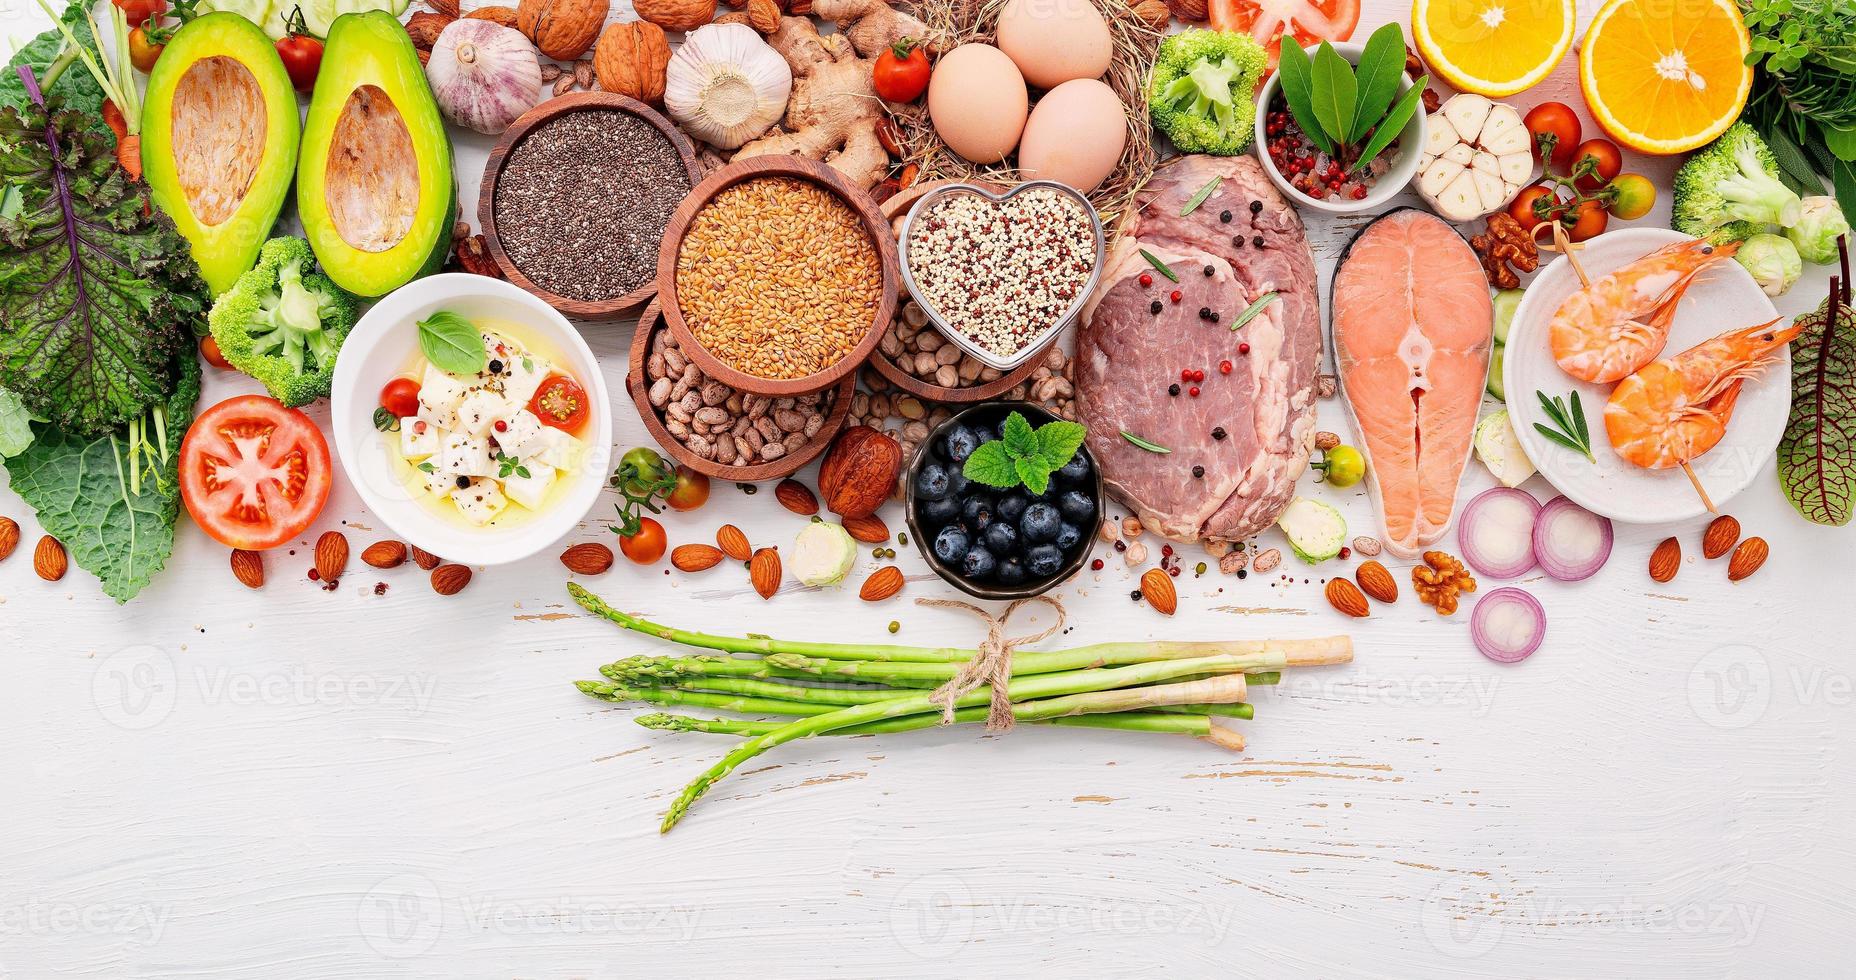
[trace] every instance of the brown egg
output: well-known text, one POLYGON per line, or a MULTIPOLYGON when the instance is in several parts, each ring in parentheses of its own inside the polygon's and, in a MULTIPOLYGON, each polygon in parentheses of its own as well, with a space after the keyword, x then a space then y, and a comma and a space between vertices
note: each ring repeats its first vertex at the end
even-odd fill
POLYGON ((1126 109, 1109 85, 1092 78, 1067 81, 1048 92, 1039 100, 1026 125, 1018 156, 1019 167, 1028 176, 1059 181, 1088 194, 1112 173, 1126 145, 1128 131, 1126 109))
POLYGON ((1111 33, 1102 15, 1091 0, 1010 0, 998 15, 997 44, 1017 65, 1029 85, 1048 90, 1073 79, 1100 78, 1110 66, 1112 54, 1111 33))
POLYGON ((973 163, 998 163, 1013 152, 1026 125, 1028 94, 1024 79, 1012 60, 996 47, 974 43, 957 46, 935 64, 927 95, 929 115, 937 134, 952 150, 973 163))

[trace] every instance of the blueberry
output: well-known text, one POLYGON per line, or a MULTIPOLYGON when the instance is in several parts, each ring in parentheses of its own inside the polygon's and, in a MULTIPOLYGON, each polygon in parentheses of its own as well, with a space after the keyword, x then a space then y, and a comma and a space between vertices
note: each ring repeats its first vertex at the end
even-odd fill
POLYGON ((1091 474, 1091 467, 1089 461, 1082 452, 1078 451, 1071 459, 1056 471, 1057 478, 1066 484, 1074 486, 1086 482, 1091 474))
POLYGON ((1055 576, 1063 564, 1063 554, 1054 544, 1039 544, 1026 551, 1026 569, 1032 577, 1043 579, 1055 576))
POLYGON ((994 507, 991 495, 983 492, 974 492, 969 495, 962 504, 961 511, 962 520, 969 529, 976 532, 982 530, 992 523, 994 518, 994 507))
POLYGON ((1016 524, 1030 503, 1030 498, 1022 493, 1014 492, 1001 498, 995 508, 995 515, 1001 520, 1016 524))
POLYGON ((964 425, 958 425, 951 427, 943 438, 945 455, 953 463, 962 464, 984 440, 979 433, 964 425))
POLYGON ((1025 568, 1018 558, 1008 557, 999 562, 994 578, 999 585, 1012 586, 1021 584, 1027 580, 1027 573, 1025 568))
POLYGON ((1020 533, 1027 543, 1036 544, 1054 540, 1058 533, 1061 521, 1059 513, 1056 508, 1047 503, 1037 502, 1028 506, 1020 521, 1020 533))
POLYGON ((992 577, 997 567, 997 562, 993 553, 983 547, 975 546, 966 553, 961 566, 963 575, 970 580, 982 581, 992 577))
POLYGON ((1013 524, 1001 519, 992 521, 981 533, 980 538, 982 544, 996 554, 1011 554, 1019 548, 1019 533, 1013 524))
POLYGON ((1067 554, 1074 550, 1083 537, 1082 529, 1074 524, 1066 522, 1060 525, 1059 530, 1054 542, 1061 551, 1067 554))
POLYGON ((964 475, 963 471, 957 466, 949 469, 949 491, 951 495, 958 497, 964 497, 972 485, 972 481, 964 475))
POLYGON ((1057 506, 1065 520, 1076 525, 1087 525, 1093 522, 1095 515, 1095 504, 1089 495, 1077 490, 1069 490, 1062 492, 1058 499, 1057 506))
POLYGON ((959 501, 951 496, 933 500, 920 500, 917 504, 917 515, 928 527, 937 528, 946 524, 953 520, 959 515, 960 507, 959 501))
POLYGON ((934 540, 932 550, 937 559, 949 565, 957 565, 963 561, 970 547, 970 539, 966 531, 957 526, 950 526, 941 529, 934 540))
POLYGON ((1047 480, 1045 487, 1041 492, 1034 492, 1027 486, 1024 491, 1032 502, 1040 502, 1053 503, 1059 491, 1057 482, 1047 480))
POLYGON ((917 474, 914 489, 918 497, 927 500, 938 500, 947 496, 950 489, 950 479, 947 469, 938 463, 930 461, 924 464, 917 474))

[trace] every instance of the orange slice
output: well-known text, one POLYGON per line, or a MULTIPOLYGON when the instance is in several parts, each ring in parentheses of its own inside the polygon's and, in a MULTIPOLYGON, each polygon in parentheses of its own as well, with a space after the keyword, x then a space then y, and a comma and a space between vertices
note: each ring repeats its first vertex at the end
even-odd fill
POLYGON ((1572 43, 1576 20, 1574 0, 1414 0, 1412 14, 1413 36, 1419 52, 1430 68, 1458 89, 1492 97, 1510 96, 1541 82, 1553 71, 1572 43))
POLYGON ((1610 0, 1596 15, 1580 44, 1580 83, 1590 111, 1605 130, 1619 142, 1646 153, 1671 154, 1693 150, 1713 140, 1735 121, 1747 99, 1754 72, 1744 61, 1750 49, 1749 35, 1733 0, 1645 0, 1610 0))

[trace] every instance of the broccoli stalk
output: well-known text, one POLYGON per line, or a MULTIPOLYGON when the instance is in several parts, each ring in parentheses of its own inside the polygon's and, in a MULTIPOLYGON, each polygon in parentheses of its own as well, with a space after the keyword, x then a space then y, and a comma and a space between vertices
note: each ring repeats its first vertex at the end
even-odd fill
POLYGON ((232 365, 263 383, 270 393, 288 406, 298 406, 328 394, 338 349, 357 318, 354 301, 325 276, 311 270, 314 256, 306 240, 280 237, 264 244, 256 265, 215 302, 208 325, 223 354, 232 365))
POLYGON ((1688 158, 1675 177, 1672 225, 1676 230, 1722 244, 1744 240, 1774 227, 1788 227, 1799 222, 1802 207, 1800 197, 1780 181, 1776 161, 1768 147, 1748 123, 1736 123, 1714 142, 1688 158))
POLYGON ((1154 124, 1182 151, 1229 155, 1241 154, 1251 144, 1255 115, 1254 90, 1267 68, 1267 55, 1250 35, 1202 30, 1190 30, 1168 37, 1160 47, 1150 80, 1149 97, 1154 124))

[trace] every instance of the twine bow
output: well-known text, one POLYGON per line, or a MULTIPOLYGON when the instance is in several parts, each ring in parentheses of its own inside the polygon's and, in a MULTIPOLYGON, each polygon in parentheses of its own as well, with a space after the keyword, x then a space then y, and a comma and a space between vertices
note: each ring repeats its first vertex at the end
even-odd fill
POLYGON ((1014 724, 1008 687, 1011 676, 1012 653, 1019 646, 1037 643, 1055 634, 1064 626, 1066 614, 1061 602, 1050 596, 1036 596, 1012 602, 1000 617, 995 617, 980 607, 960 600, 918 598, 916 604, 924 606, 964 609, 985 620, 988 625, 988 636, 980 646, 977 656, 965 662, 954 678, 944 683, 930 695, 930 701, 943 709, 942 724, 952 724, 958 701, 983 683, 991 684, 991 698, 986 730, 1001 732, 1010 731, 1014 724), (1056 623, 1036 634, 1007 638, 1004 632, 1006 623, 1018 609, 1033 601, 1050 605, 1056 611, 1056 623))

